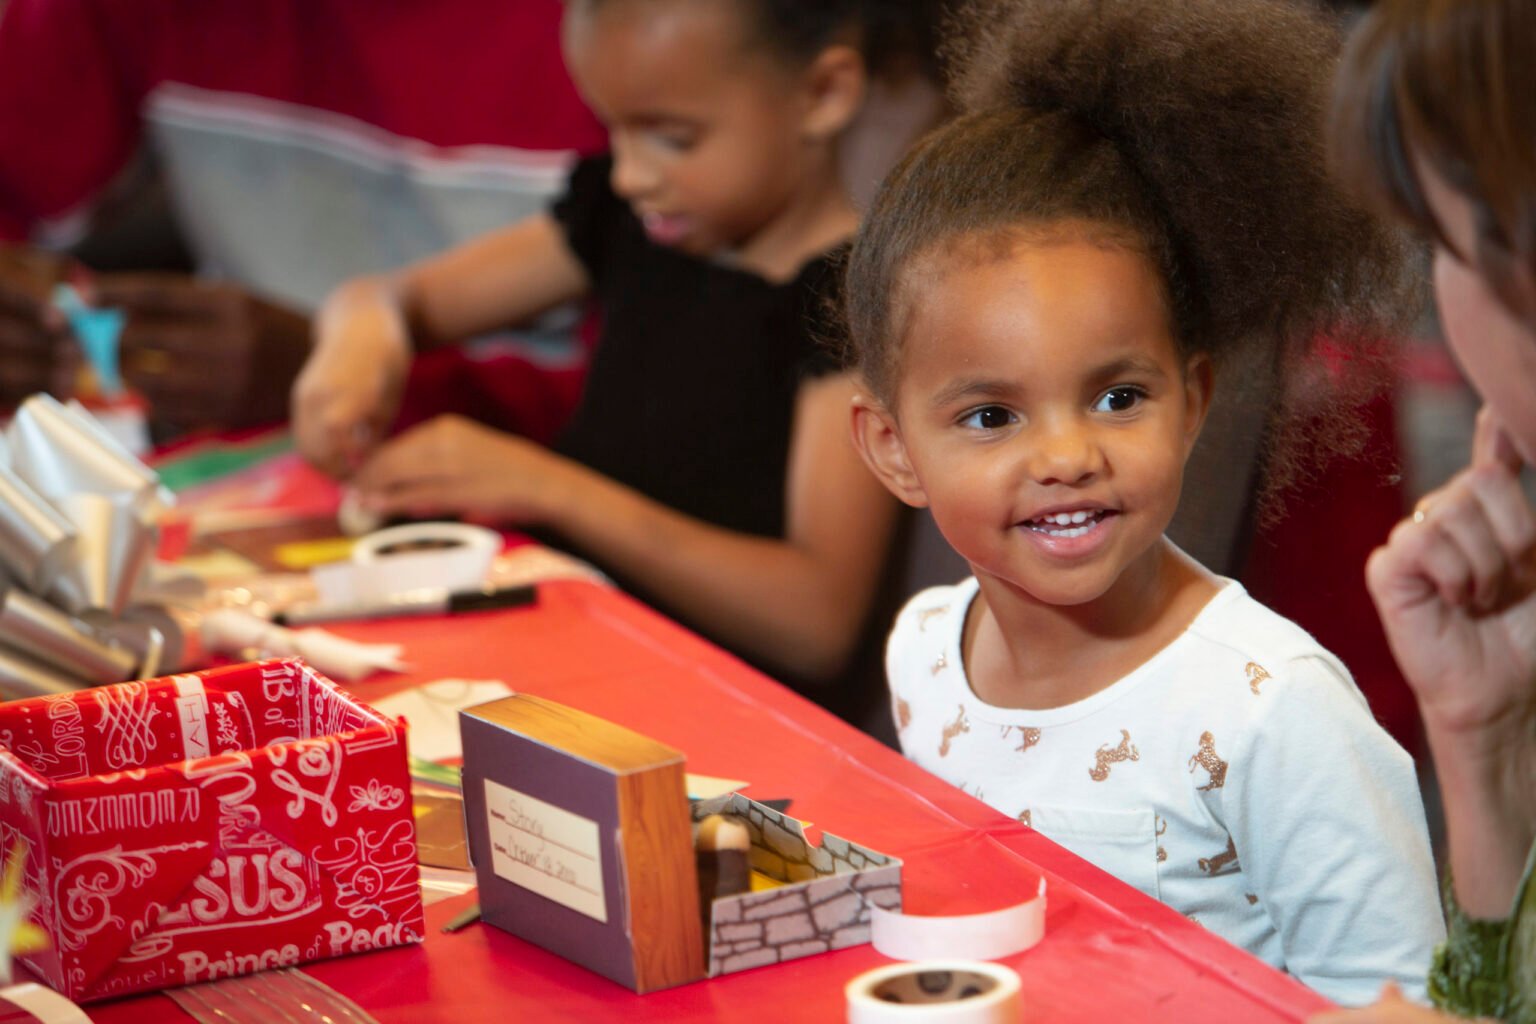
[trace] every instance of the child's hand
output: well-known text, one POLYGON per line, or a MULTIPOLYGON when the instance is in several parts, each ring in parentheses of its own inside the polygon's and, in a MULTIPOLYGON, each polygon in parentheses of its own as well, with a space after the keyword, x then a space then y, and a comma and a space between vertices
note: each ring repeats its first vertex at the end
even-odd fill
POLYGON ((397 411, 411 361, 412 347, 404 320, 382 284, 364 279, 346 284, 329 298, 315 320, 316 346, 293 384, 291 399, 292 427, 298 452, 323 471, 340 478, 356 470, 385 435, 397 411))
POLYGON ((580 470, 567 460, 534 443, 455 415, 444 415, 413 428, 387 443, 361 468, 353 482, 366 509, 387 516, 404 514, 418 519, 451 514, 488 522, 538 525, 551 521, 575 485, 580 470))
POLYGON ((1499 424, 1486 409, 1479 416, 1471 466, 1422 501, 1417 512, 1394 529, 1387 544, 1373 553, 1367 565, 1367 582, 1399 666, 1416 694, 1427 725, 1452 735, 1526 730, 1536 718, 1536 518, 1519 482, 1520 459, 1499 424))
POLYGON ((1412 1003, 1404 999, 1396 985, 1388 984, 1383 990, 1381 1000, 1373 1005, 1353 1010, 1335 1010, 1317 1014, 1308 1019, 1307 1024, 1454 1024, 1464 1019, 1412 1003))

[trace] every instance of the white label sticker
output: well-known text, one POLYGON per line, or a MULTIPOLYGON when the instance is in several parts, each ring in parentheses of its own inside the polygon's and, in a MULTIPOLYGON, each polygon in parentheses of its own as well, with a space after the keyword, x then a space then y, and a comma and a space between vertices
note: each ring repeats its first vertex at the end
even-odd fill
POLYGON ((498 876, 606 924, 599 826, 593 821, 487 779, 484 788, 493 870, 498 876))
POLYGON ((175 679, 177 694, 176 705, 180 721, 184 756, 188 760, 206 757, 210 754, 207 729, 207 701, 202 681, 194 676, 182 676, 175 679))

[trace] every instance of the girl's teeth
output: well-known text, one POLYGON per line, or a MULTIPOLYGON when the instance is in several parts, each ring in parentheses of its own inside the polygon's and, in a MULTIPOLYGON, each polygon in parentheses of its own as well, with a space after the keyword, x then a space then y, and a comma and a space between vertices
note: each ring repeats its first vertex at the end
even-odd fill
POLYGON ((1048 532, 1051 536, 1061 538, 1073 538, 1086 535, 1094 526, 1085 525, 1068 529, 1039 530, 1041 532, 1048 532))
POLYGON ((1066 526, 1078 525, 1096 517, 1096 513, 1081 510, 1071 513, 1052 514, 1041 517, 1040 521, 1066 526))
POLYGON ((1045 532, 1054 537, 1069 538, 1083 536, 1095 527, 1102 516, 1101 512, 1080 510, 1072 513, 1061 513, 1042 516, 1031 523, 1031 528, 1039 532, 1045 532))

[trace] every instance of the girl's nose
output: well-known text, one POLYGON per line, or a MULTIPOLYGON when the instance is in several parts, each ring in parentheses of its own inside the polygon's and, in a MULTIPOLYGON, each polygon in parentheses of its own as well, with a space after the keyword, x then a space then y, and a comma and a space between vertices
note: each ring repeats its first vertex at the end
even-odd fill
POLYGON ((1104 457, 1092 431, 1074 419, 1069 421, 1046 422, 1025 433, 1023 440, 1029 446, 1028 469, 1033 482, 1040 484, 1080 485, 1094 479, 1104 469, 1104 457))
POLYGON ((637 151, 638 147, 621 132, 616 132, 611 136, 610 145, 613 160, 610 184, 616 195, 627 200, 642 198, 655 188, 655 173, 648 163, 637 151))

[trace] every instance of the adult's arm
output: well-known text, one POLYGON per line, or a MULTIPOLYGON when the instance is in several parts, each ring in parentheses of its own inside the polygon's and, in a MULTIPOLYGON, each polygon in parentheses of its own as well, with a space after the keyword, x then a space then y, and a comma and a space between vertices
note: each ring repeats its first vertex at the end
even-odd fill
POLYGON ((1536 834, 1536 516, 1519 483, 1520 460, 1503 430, 1486 410, 1479 418, 1471 466, 1421 502, 1418 513, 1396 526, 1386 545, 1374 552, 1367 566, 1367 581, 1397 661, 1418 700, 1445 807, 1450 871, 1458 904, 1472 918, 1502 918, 1508 914, 1536 834))

